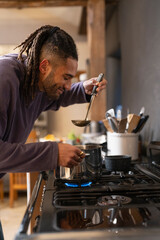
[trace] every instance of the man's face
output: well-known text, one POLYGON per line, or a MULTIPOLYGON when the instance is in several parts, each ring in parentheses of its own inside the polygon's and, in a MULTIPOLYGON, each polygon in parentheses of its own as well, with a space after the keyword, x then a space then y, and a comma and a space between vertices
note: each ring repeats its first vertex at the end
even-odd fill
POLYGON ((76 60, 71 58, 68 58, 66 62, 62 64, 58 64, 54 70, 50 63, 44 75, 40 73, 39 89, 47 94, 48 97, 53 100, 57 100, 64 91, 66 88, 66 90, 70 90, 71 86, 71 79, 76 75, 78 64, 76 60))

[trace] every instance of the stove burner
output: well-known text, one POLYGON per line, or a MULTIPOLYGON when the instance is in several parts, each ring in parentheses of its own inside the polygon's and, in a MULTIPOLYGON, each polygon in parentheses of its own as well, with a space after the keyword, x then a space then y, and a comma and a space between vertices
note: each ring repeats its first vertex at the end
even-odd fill
POLYGON ((72 183, 66 183, 64 184, 68 187, 78 187, 78 184, 72 183))
POLYGON ((93 183, 91 182, 87 182, 80 184, 80 185, 76 183, 65 183, 65 186, 70 187, 75 187, 73 188, 82 187, 87 187, 91 185, 93 183))
POLYGON ((132 200, 131 198, 124 196, 116 195, 112 195, 110 196, 104 196, 99 199, 101 200, 98 200, 98 205, 101 206, 111 206, 116 205, 118 206, 130 203, 132 200))
POLYGON ((92 183, 93 182, 89 182, 81 184, 81 187, 86 187, 91 185, 92 183))

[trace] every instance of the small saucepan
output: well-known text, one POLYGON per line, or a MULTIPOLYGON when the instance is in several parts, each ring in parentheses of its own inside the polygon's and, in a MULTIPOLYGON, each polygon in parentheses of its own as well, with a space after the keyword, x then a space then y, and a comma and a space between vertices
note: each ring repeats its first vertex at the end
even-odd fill
POLYGON ((121 171, 126 172, 130 170, 131 162, 131 156, 127 155, 112 155, 110 156, 106 156, 105 159, 105 166, 108 171, 121 171))

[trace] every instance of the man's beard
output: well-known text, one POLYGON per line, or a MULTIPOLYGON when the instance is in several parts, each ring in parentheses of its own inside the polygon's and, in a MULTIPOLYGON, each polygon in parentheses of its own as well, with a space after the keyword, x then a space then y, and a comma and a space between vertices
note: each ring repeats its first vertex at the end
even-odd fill
POLYGON ((43 87, 46 94, 49 99, 50 100, 54 100, 52 101, 58 100, 61 94, 58 94, 57 90, 60 91, 64 91, 64 89, 60 87, 59 86, 58 88, 56 83, 53 83, 53 78, 54 74, 53 71, 46 77, 45 82, 45 84, 43 84, 43 87))

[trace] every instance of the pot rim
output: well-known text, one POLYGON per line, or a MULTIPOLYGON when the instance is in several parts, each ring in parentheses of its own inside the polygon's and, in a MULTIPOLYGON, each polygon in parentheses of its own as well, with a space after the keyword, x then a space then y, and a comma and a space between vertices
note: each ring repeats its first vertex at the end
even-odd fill
POLYGON ((105 160, 126 160, 124 159, 128 160, 131 160, 131 156, 129 155, 107 155, 109 156, 105 156, 105 160))
POLYGON ((103 147, 101 145, 97 144, 88 144, 84 145, 74 145, 77 147, 81 149, 82 150, 89 150, 100 149, 103 147))

